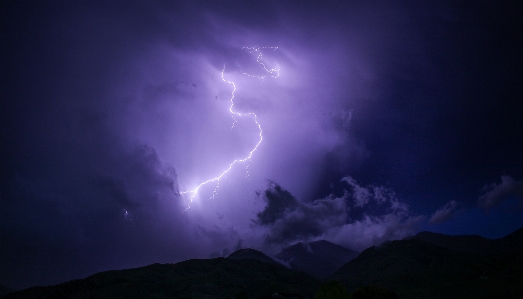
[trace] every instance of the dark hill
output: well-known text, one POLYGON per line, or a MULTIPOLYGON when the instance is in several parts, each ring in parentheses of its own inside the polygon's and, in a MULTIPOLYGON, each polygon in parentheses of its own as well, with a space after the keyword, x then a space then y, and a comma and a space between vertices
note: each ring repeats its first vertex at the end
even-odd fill
POLYGON ((519 294, 523 294, 523 274, 518 267, 514 267, 508 264, 502 259, 495 257, 456 251, 416 239, 388 242, 378 247, 372 247, 367 249, 332 275, 330 279, 341 281, 352 291, 362 286, 375 285, 381 285, 395 292, 402 298, 491 298, 502 295, 506 298, 519 298, 519 294))
POLYGON ((80 280, 76 280, 49 287, 35 287, 9 294, 5 298, 194 298, 234 298, 243 291, 251 298, 267 297, 276 292, 300 294, 312 297, 319 284, 317 280, 305 274, 291 270, 281 265, 262 262, 255 260, 238 260, 222 258, 190 260, 174 264, 155 264, 139 268, 124 270, 102 272, 80 280))
POLYGON ((298 243, 283 249, 276 257, 289 264, 291 269, 302 271, 310 275, 319 279, 325 279, 346 263, 356 257, 359 254, 356 252, 341 246, 324 240, 305 243, 298 243))
POLYGON ((516 254, 521 253, 523 246, 523 227, 506 236, 502 238, 493 241, 496 245, 497 250, 501 250, 503 252, 516 254))
POLYGON ((453 236, 423 231, 410 239, 420 240, 446 248, 463 252, 487 255, 512 254, 516 254, 522 251, 523 245, 523 228, 521 228, 502 238, 494 240, 475 235, 461 235, 453 236))
POLYGON ((425 231, 418 234, 410 239, 419 240, 443 247, 445 248, 464 252, 480 254, 489 254, 492 250, 492 240, 480 236, 474 235, 461 235, 453 236, 430 232, 425 231))
POLYGON ((16 291, 6 286, 2 285, 0 285, 0 299, 3 295, 4 296, 10 293, 16 291))
POLYGON ((257 250, 253 249, 241 249, 234 252, 227 257, 229 259, 240 260, 251 259, 256 260, 267 263, 273 263, 277 264, 277 262, 273 260, 273 259, 261 252, 257 250))

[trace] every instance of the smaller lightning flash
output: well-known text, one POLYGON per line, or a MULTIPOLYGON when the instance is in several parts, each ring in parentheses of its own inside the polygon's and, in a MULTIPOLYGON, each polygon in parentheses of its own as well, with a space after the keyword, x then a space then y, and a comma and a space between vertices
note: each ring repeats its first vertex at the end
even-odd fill
POLYGON ((265 49, 276 50, 279 48, 277 47, 242 47, 242 49, 246 50, 250 53, 257 52, 257 55, 256 62, 262 66, 266 73, 267 74, 262 76, 252 75, 243 71, 241 71, 243 75, 259 79, 264 79, 268 76, 275 78, 279 77, 280 68, 278 64, 276 64, 276 67, 269 69, 267 68, 266 64, 262 62, 262 57, 263 59, 262 53, 259 49, 265 49))
MULTIPOLYGON (((218 175, 201 183, 195 188, 193 190, 180 192, 180 194, 190 194, 190 204, 186 210, 190 208, 194 198, 202 186, 215 182, 216 185, 212 194, 211 198, 214 198, 219 189, 220 181, 233 167, 234 165, 248 161, 251 161, 253 154, 257 150, 263 139, 261 124, 258 121, 257 115, 253 112, 243 113, 234 110, 234 105, 235 93, 237 88, 235 83, 224 78, 225 64, 220 76, 225 83, 231 84, 233 88, 231 93, 229 111, 233 119, 232 130, 237 122, 236 117, 252 117, 258 128, 259 136, 258 141, 252 149, 244 158, 236 159, 229 164, 227 168, 218 175)), ((245 72, 240 68, 240 72, 244 75, 262 80, 268 77, 276 78, 279 77, 280 68, 278 64, 273 68, 268 68, 266 64, 262 60, 263 57, 261 51, 262 49, 277 50, 279 47, 243 47, 243 49, 250 53, 257 53, 256 61, 263 69, 265 74, 262 76, 253 75, 245 72)), ((246 169, 246 176, 249 177, 249 169, 247 164, 246 169)))
POLYGON ((128 220, 132 222, 133 226, 135 226, 136 228, 136 226, 130 214, 127 210, 124 210, 124 214, 125 220, 128 220))

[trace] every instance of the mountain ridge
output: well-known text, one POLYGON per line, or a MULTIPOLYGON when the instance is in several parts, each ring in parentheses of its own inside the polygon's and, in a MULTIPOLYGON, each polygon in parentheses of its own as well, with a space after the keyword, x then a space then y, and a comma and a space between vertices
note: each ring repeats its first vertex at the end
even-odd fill
POLYGON ((448 235, 426 231, 421 232, 414 236, 407 238, 408 240, 413 239, 420 240, 446 248, 458 251, 484 255, 501 254, 517 254, 523 247, 523 227, 503 237, 495 239, 491 239, 476 235, 448 235))
POLYGON ((244 248, 246 249, 240 249, 230 254, 227 258, 230 259, 240 260, 251 259, 257 260, 263 262, 269 263, 280 264, 262 252, 254 249, 248 248, 244 248))
POLYGON ((413 237, 402 240, 388 241, 379 246, 373 246, 365 250, 356 258, 350 261, 335 272, 329 279, 341 281, 350 291, 369 285, 378 285, 383 286, 395 292, 402 298, 460 298, 522 298, 523 290, 523 252, 514 246, 521 243, 523 239, 522 228, 502 238, 492 240, 477 236, 452 236, 423 232, 413 237), (478 244, 483 244, 482 248, 474 248, 478 244))
POLYGON ((340 245, 324 240, 318 240, 320 241, 308 242, 300 242, 282 249, 275 257, 288 264, 291 269, 302 271, 312 276, 322 280, 327 278, 343 265, 357 256, 359 253, 346 248, 340 245))
MULTIPOLYGON (((404 299, 425 298, 461 299, 523 298, 523 252, 517 250, 523 241, 523 227, 502 238, 492 240, 477 236, 452 236, 423 232, 411 238, 386 242, 380 245, 367 248, 356 257, 345 263, 324 280, 337 280, 346 286, 350 292, 369 286, 380 286, 394 292, 404 299), (492 244, 494 249, 485 252, 469 244, 492 244), (458 250, 449 248, 449 240, 458 240, 458 250), (437 241, 429 242, 423 239, 432 238, 437 241)), ((270 298, 274 293, 285 294, 295 294, 312 298, 320 286, 320 280, 299 270, 287 268, 258 250, 246 248, 234 252, 226 258, 202 259, 192 259, 173 264, 155 264, 131 269, 100 272, 83 279, 74 280, 47 287, 35 287, 10 293, 1 298, 7 299, 28 298, 217 298, 234 298, 245 295, 249 298, 270 298)), ((296 253, 305 253, 304 257, 315 257, 314 252, 328 258, 336 258, 336 252, 346 253, 351 250, 324 240, 307 243, 298 243, 291 245, 287 257, 296 258, 296 253)))
POLYGON ((137 268, 122 270, 112 270, 98 273, 83 279, 74 280, 53 286, 45 287, 34 287, 24 290, 8 294, 4 298, 8 299, 21 298, 163 298, 233 298, 241 293, 245 293, 254 298, 266 297, 276 292, 283 293, 302 294, 312 298, 320 282, 307 274, 292 270, 278 264, 273 264, 250 259, 240 260, 221 258, 213 259, 194 259, 172 264, 154 264, 137 268))

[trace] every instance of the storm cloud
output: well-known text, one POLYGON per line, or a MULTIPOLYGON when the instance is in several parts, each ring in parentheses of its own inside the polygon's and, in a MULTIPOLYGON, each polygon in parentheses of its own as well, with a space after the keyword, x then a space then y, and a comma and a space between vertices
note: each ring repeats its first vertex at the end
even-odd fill
MULTIPOLYGON (((437 207, 443 207, 432 218, 443 219, 455 211, 448 198, 459 198, 463 205, 494 209, 507 198, 518 197, 523 173, 523 120, 520 107, 523 82, 521 53, 522 19, 511 2, 333 2, 258 1, 254 2, 165 1, 6 1, 0 10, 2 82, 0 116, 0 283, 16 288, 53 284, 107 270, 141 266, 151 263, 220 256, 241 247, 272 250, 293 242, 323 238, 357 250, 391 239, 403 238, 416 232, 437 207), (252 157, 236 165, 219 180, 203 186, 194 196, 186 192, 219 175, 236 159, 246 158, 259 139, 259 129, 250 117, 230 117, 232 93, 237 113, 255 113, 264 137, 252 157), (511 174, 489 187, 478 201, 477 189, 501 173, 511 174), (279 67, 278 76, 257 77, 266 72, 260 62, 269 68, 279 67)), ((490 224, 501 237, 510 226, 490 224)), ((521 217, 511 221, 511 227, 521 224, 521 217)))
POLYGON ((361 250, 370 246, 380 244, 385 241, 405 238, 415 233, 424 216, 413 214, 409 209, 408 205, 398 199, 393 191, 383 186, 361 186, 351 176, 341 179, 346 185, 342 196, 338 197, 332 194, 324 198, 308 202, 299 201, 289 192, 274 182, 270 182, 268 188, 259 195, 267 205, 253 221, 255 225, 268 229, 263 238, 267 244, 291 244, 298 241, 321 239, 327 239, 356 250, 361 250))

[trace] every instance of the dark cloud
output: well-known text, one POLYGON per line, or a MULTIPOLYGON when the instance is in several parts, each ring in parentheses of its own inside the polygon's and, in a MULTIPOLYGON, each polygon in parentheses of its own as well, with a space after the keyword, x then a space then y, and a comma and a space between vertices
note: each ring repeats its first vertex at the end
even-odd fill
POLYGON ((394 192, 382 186, 361 186, 351 177, 346 177, 342 180, 351 188, 345 190, 343 196, 339 197, 332 195, 309 202, 300 202, 289 192, 274 182, 270 182, 269 187, 260 195, 266 203, 265 209, 258 213, 254 223, 261 227, 268 228, 264 238, 267 244, 288 244, 293 242, 321 238, 326 238, 358 250, 393 239, 401 239, 415 233, 424 217, 413 215, 406 204, 397 199, 394 192))
MULTIPOLYGON (((513 2, 465 4, 451 1, 403 3, 310 2, 297 4, 292 2, 124 1, 7 1, 0 8, 2 82, 0 120, 0 283, 15 287, 55 283, 105 270, 225 254, 238 246, 259 248, 301 240, 325 238, 356 249, 414 233, 423 216, 440 206, 444 214, 446 198, 461 198, 466 206, 476 201, 477 185, 506 171, 517 178, 522 176, 523 129, 520 100, 523 93, 521 19, 513 2), (263 141, 247 162, 236 166, 216 184, 208 184, 193 197, 183 193, 220 174, 235 159, 244 157, 259 139, 251 118, 238 118, 234 129, 229 107, 235 81, 235 108, 242 112, 255 112, 263 132, 263 141), (245 72, 263 73, 257 56, 242 47, 279 47, 262 53, 264 63, 281 66, 278 78, 261 79, 245 76, 245 72), (266 189, 266 179, 277 181, 266 189), (256 198, 254 190, 266 190, 256 198)), ((480 198, 479 205, 487 209, 518 193, 519 181, 503 179, 480 198)))
POLYGON ((347 214, 345 202, 344 198, 331 198, 316 200, 314 202, 306 204, 300 202, 289 192, 274 182, 271 182, 269 188, 264 191, 261 195, 267 204, 262 212, 258 213, 254 223, 261 226, 269 228, 269 232, 264 239, 268 243, 287 243, 298 240, 305 240, 322 235, 328 229, 334 226, 342 225, 345 221, 347 214))
POLYGON ((511 177, 512 176, 504 175, 501 178, 501 183, 499 184, 494 183, 483 188, 484 194, 479 197, 478 202, 479 207, 488 211, 495 207, 504 201, 511 198, 516 198, 523 202, 523 181, 518 181, 511 177))
POLYGON ((152 262, 157 256, 173 250, 183 255, 189 252, 186 246, 173 248, 173 243, 164 238, 183 238, 191 233, 180 229, 184 218, 167 218, 173 212, 180 215, 183 210, 177 194, 176 177, 174 170, 160 163, 153 149, 144 145, 130 146, 126 149, 115 152, 108 147, 93 156, 83 155, 87 163, 75 165, 67 161, 53 166, 52 172, 42 169, 45 175, 33 180, 24 173, 18 173, 16 177, 8 181, 2 194, 2 217, 0 221, 2 241, 10 246, 1 246, 2 268, 10 271, 1 273, 1 279, 17 287, 28 286, 21 283, 54 283, 102 270, 152 262), (27 276, 28 268, 20 267, 19 260, 33 265, 32 271, 46 274, 41 276, 27 276), (171 213, 164 213, 166 206, 171 206, 171 213), (64 266, 70 262, 72 269, 64 266), (129 263, 130 256, 134 260, 129 263))
POLYGON ((300 203, 298 201, 291 193, 286 190, 284 190, 281 186, 274 182, 269 182, 269 187, 263 192, 263 196, 260 192, 257 196, 262 196, 266 203, 265 209, 261 212, 257 214, 257 223, 260 225, 270 225, 274 224, 277 220, 285 215, 287 211, 294 210, 298 207, 300 203))
POLYGON ((429 223, 436 224, 444 222, 450 219, 456 215, 458 213, 459 213, 463 206, 462 204, 454 200, 451 200, 442 207, 433 213, 429 219, 429 223))

